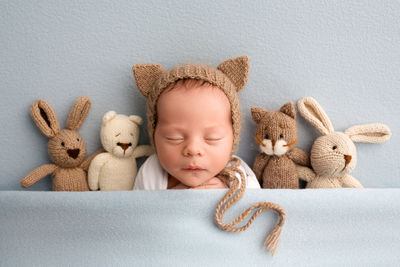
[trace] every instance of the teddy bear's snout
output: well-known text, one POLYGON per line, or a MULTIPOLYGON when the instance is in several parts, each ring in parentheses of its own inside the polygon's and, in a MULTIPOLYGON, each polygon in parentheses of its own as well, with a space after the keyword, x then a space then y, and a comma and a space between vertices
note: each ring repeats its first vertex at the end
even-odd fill
POLYGON ((120 146, 125 152, 131 145, 132 147, 132 143, 122 143, 118 142, 117 145, 120 146))

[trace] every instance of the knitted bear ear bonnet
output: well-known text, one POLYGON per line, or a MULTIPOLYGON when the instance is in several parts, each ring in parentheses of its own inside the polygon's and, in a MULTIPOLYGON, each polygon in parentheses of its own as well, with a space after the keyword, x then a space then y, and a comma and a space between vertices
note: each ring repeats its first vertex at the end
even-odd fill
POLYGON ((166 71, 160 64, 137 64, 132 67, 137 86, 139 90, 147 99, 147 112, 148 130, 150 139, 154 146, 154 132, 156 124, 157 114, 157 101, 162 92, 172 84, 182 79, 196 79, 205 81, 221 89, 227 97, 230 103, 234 140, 233 138, 232 154, 236 149, 240 139, 241 123, 241 115, 238 97, 238 93, 247 83, 250 66, 248 56, 242 56, 230 59, 223 62, 216 68, 207 65, 199 64, 186 64, 174 67, 166 71))

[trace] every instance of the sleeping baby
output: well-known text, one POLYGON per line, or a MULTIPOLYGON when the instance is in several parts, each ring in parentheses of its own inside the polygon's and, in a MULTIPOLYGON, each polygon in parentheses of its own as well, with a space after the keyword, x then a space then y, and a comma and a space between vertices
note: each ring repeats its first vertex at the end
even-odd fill
POLYGON ((177 189, 200 189, 227 188, 231 184, 219 174, 235 160, 240 162, 238 168, 244 175, 247 188, 261 188, 253 172, 244 161, 233 155, 239 141, 241 126, 241 117, 238 96, 237 92, 246 85, 249 69, 249 63, 247 55, 225 61, 216 68, 207 65, 197 64, 188 64, 175 67, 166 71, 162 66, 154 64, 138 64, 133 67, 134 76, 139 90, 147 99, 148 132, 156 152, 146 160, 139 170, 134 188, 140 190, 177 189))

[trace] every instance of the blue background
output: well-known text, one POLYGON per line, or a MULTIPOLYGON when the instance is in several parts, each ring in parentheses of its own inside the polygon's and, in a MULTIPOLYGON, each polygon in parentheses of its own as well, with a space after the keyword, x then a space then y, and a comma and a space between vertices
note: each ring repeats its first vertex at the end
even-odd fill
MULTIPOLYGON (((227 1, 122 1, 0 1, 0 163, 0 266, 78 266, 133 266, 189 266, 242 266, 246 265, 297 266, 394 266, 399 264, 400 178, 399 150, 400 112, 400 1, 227 1), (258 151, 253 138, 255 127, 250 115, 250 107, 255 106, 276 110, 289 100, 296 101, 305 96, 314 96, 327 112, 336 130, 342 131, 353 125, 376 122, 386 123, 394 133, 390 141, 382 144, 358 144, 358 165, 352 174, 365 186, 376 189, 296 190, 248 190, 239 204, 227 213, 225 221, 232 219, 251 204, 260 201, 273 201, 282 205, 287 212, 287 219, 277 253, 274 257, 262 250, 264 240, 278 218, 271 212, 261 214, 246 232, 238 234, 225 233, 213 223, 214 210, 225 190, 192 191, 88 192, 83 193, 31 192, 51 189, 50 178, 44 179, 28 189, 21 189, 19 180, 36 167, 50 162, 47 153, 47 138, 41 134, 29 116, 30 105, 38 99, 45 99, 54 107, 63 128, 73 102, 81 95, 88 95, 94 103, 80 131, 91 153, 100 147, 99 131, 103 114, 111 109, 124 114, 145 115, 145 100, 137 90, 131 70, 132 65, 138 63, 159 63, 168 68, 182 63, 199 62, 217 66, 221 61, 244 54, 250 55, 251 67, 248 84, 240 94, 243 117, 242 140, 237 154, 251 165, 258 151)), ((312 142, 320 135, 304 119, 298 118, 299 147, 309 152, 312 142)), ((145 127, 141 127, 140 145, 148 143, 145 127)))

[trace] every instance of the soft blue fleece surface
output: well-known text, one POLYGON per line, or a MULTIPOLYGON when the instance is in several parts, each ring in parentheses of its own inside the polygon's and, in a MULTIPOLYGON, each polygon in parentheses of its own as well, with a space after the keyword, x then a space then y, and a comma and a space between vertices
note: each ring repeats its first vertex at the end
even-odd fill
POLYGON ((0 193, 0 266, 166 266, 397 266, 400 261, 400 189, 285 190, 247 190, 243 200, 226 214, 226 222, 251 204, 260 201, 272 201, 280 204, 287 210, 287 219, 277 253, 273 257, 261 248, 265 238, 278 218, 273 212, 262 213, 247 231, 240 233, 228 233, 221 230, 214 223, 213 216, 215 207, 224 194, 226 190, 148 191, 67 193, 57 192, 28 192, 4 191, 0 193))

